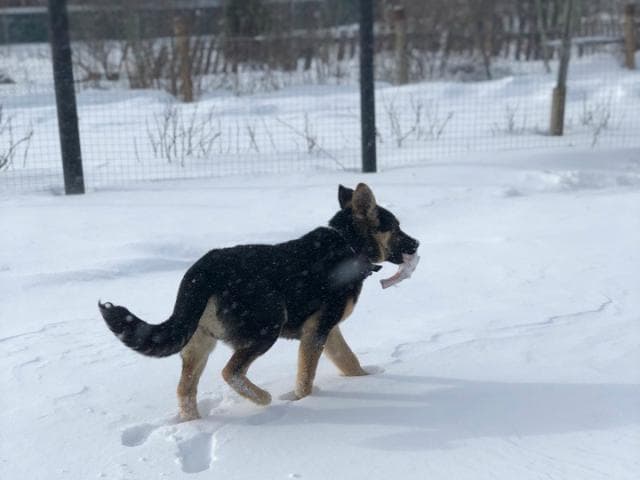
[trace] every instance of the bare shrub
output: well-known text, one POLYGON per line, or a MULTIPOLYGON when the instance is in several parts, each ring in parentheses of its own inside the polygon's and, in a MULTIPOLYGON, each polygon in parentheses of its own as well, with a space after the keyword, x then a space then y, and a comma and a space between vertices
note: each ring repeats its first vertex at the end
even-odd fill
POLYGON ((180 35, 164 38, 146 38, 132 35, 126 42, 126 56, 124 63, 130 88, 137 89, 161 89, 168 92, 175 97, 187 101, 191 101, 199 96, 203 89, 203 80, 208 75, 219 71, 221 54, 219 40, 212 36, 194 36, 191 31, 193 27, 190 20, 181 17, 181 22, 175 21, 181 26, 180 35))
POLYGON ((159 114, 155 114, 150 122, 146 122, 147 137, 155 157, 163 159, 170 163, 178 163, 183 167, 188 158, 209 158, 214 144, 221 134, 220 122, 214 122, 214 108, 203 114, 199 114, 197 106, 193 108, 190 114, 185 114, 177 104, 167 103, 163 111, 159 114))
POLYGON ((306 141, 307 151, 309 153, 313 153, 319 147, 317 134, 311 125, 309 121, 308 115, 309 114, 305 113, 304 118, 304 137, 306 141))
POLYGON ((404 142, 416 129, 416 122, 420 122, 420 112, 414 112, 414 123, 407 126, 403 124, 399 110, 395 98, 389 99, 383 97, 382 102, 383 108, 389 123, 390 133, 391 137, 398 148, 401 148, 404 142))
POLYGON ((285 126, 299 137, 304 140, 307 153, 311 154, 320 151, 324 151, 318 141, 317 135, 309 121, 308 114, 305 113, 304 118, 304 124, 302 130, 295 127, 289 123, 277 117, 276 120, 280 123, 285 126))
POLYGON ((26 164, 26 160, 33 135, 33 128, 30 126, 20 133, 17 133, 13 123, 13 118, 5 113, 1 104, 0 106, 0 170, 8 168, 12 165, 17 156, 22 155, 23 164, 26 164))
POLYGON ((395 99, 390 100, 383 97, 382 100, 383 107, 389 123, 390 133, 391 137, 398 148, 401 148, 407 139, 412 138, 419 141, 432 140, 436 140, 440 138, 449 122, 453 116, 453 112, 449 112, 443 116, 440 113, 438 103, 431 100, 425 101, 411 94, 409 103, 410 113, 407 120, 403 121, 400 109, 397 105, 395 99))
POLYGON ((169 58, 169 49, 166 41, 155 39, 141 39, 130 42, 130 54, 127 58, 126 67, 130 88, 136 89, 159 88, 164 89, 177 96, 177 79, 166 73, 175 71, 174 64, 176 62, 169 58))
POLYGON ((527 119, 526 115, 519 116, 519 106, 506 105, 504 111, 504 118, 502 123, 494 122, 491 128, 492 135, 504 134, 513 135, 519 135, 525 133, 527 130, 527 119))
POLYGON ((275 119, 299 137, 304 140, 306 150, 308 154, 319 153, 323 154, 329 158, 341 168, 345 170, 345 166, 333 155, 321 146, 319 142, 318 136, 308 118, 308 114, 305 114, 304 119, 304 124, 302 129, 297 128, 291 124, 277 117, 275 119))
POLYGON ((411 108, 416 119, 416 140, 438 140, 441 136, 450 120, 453 118, 454 112, 450 111, 443 115, 440 112, 439 103, 431 99, 425 102, 412 96, 410 99, 411 108), (423 114, 424 116, 424 125, 423 122, 423 114))
POLYGON ((99 85, 102 80, 113 81, 119 80, 124 69, 124 64, 126 59, 129 46, 126 42, 111 41, 95 39, 77 45, 73 50, 73 59, 74 65, 81 73, 79 81, 88 83, 92 85, 99 85))
POLYGON ((595 147, 602 133, 610 127, 612 119, 612 112, 611 105, 612 101, 610 96, 604 99, 598 100, 593 103, 588 103, 586 95, 583 97, 582 110, 579 116, 580 124, 590 129, 592 136, 591 146, 595 147))
POLYGON ((272 132, 264 118, 261 118, 262 122, 265 134, 266 134, 269 140, 272 147, 273 151, 278 152, 279 152, 274 136, 272 132))
POLYGON ((256 131, 256 127, 255 125, 251 123, 247 123, 245 126, 248 138, 249 138, 249 143, 250 149, 254 150, 256 153, 260 153, 260 149, 258 143, 257 144, 256 131))

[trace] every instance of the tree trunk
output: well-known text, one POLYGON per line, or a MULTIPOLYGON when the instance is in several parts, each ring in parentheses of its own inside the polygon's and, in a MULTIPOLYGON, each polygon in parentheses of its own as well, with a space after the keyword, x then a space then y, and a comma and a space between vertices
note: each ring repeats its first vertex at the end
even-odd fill
POLYGON ((559 136, 563 135, 564 127, 564 118, 566 94, 566 87, 571 48, 571 41, 573 18, 573 6, 574 0, 566 0, 566 7, 564 19, 564 25, 560 61, 557 84, 553 92, 550 131, 551 135, 559 136))

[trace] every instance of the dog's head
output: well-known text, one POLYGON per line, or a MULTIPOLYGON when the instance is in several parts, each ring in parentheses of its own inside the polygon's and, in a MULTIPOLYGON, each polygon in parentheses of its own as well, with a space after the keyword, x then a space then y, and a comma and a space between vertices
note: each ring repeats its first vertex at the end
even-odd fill
POLYGON ((330 222, 331 226, 345 232, 350 236, 349 241, 356 245, 373 263, 380 263, 386 261, 400 265, 403 261, 402 254, 413 255, 417 250, 419 242, 402 231, 398 219, 388 210, 377 205, 373 192, 365 183, 359 183, 355 190, 339 185, 338 197, 341 210, 330 222))

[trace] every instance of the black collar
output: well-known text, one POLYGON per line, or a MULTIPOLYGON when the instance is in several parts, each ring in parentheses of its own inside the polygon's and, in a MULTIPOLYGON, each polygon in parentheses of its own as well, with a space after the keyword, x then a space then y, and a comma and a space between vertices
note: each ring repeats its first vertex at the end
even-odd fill
POLYGON ((348 245, 355 257, 357 257, 358 264, 361 265, 362 272, 361 272, 364 276, 368 276, 372 274, 372 272, 377 272, 382 269, 381 265, 374 264, 364 253, 358 252, 354 246, 349 241, 346 235, 342 231, 330 225, 327 228, 333 231, 339 235, 344 242, 348 245))

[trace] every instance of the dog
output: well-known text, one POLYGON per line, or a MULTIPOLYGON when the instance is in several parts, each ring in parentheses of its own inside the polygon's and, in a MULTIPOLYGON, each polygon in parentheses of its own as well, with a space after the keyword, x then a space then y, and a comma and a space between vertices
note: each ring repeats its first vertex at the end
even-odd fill
POLYGON ((298 368, 294 396, 298 399, 310 395, 319 358, 323 352, 345 376, 359 376, 367 374, 341 334, 339 324, 352 313, 366 278, 381 268, 378 264, 386 261, 400 265, 404 255, 417 253, 419 242, 402 231, 398 220, 390 211, 377 205, 373 192, 366 184, 360 183, 355 190, 339 185, 338 196, 340 209, 325 227, 320 227, 297 239, 274 245, 245 245, 211 250, 188 269, 181 282, 172 315, 165 322, 154 325, 144 322, 122 306, 98 302, 99 309, 108 327, 125 345, 142 354, 153 357, 164 357, 180 352, 182 359, 182 369, 177 391, 181 420, 186 421, 200 417, 197 406, 197 387, 209 355, 219 339, 231 346, 234 352, 222 372, 222 377, 238 394, 261 406, 271 403, 271 395, 247 379, 247 372, 253 361, 266 352, 280 337, 299 340, 298 368))

